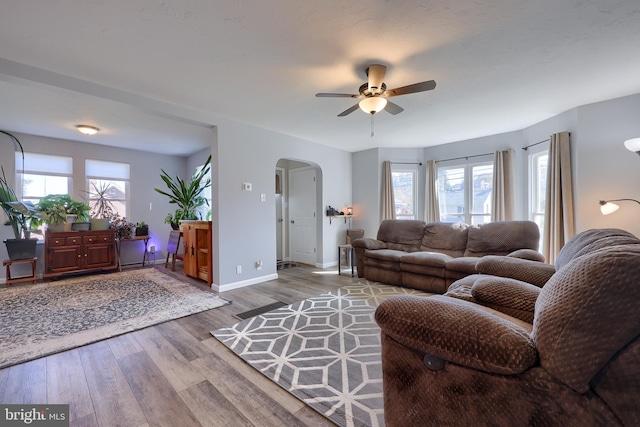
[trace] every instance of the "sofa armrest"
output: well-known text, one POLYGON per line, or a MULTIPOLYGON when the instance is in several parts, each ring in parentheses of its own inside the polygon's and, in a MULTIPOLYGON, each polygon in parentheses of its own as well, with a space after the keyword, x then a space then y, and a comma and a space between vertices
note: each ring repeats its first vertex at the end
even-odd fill
POLYGON ((353 248, 374 249, 372 250, 379 249, 386 249, 387 247, 386 243, 382 241, 371 238, 358 238, 360 239, 355 239, 352 243, 353 248))
POLYGON ((540 293, 541 288, 525 282, 513 279, 493 276, 487 276, 481 275, 474 283, 471 289, 471 294, 477 302, 484 305, 532 324, 536 301, 540 293))
POLYGON ((507 254, 506 256, 515 258, 531 260, 532 261, 545 262, 545 257, 541 253, 535 250, 531 249, 520 249, 507 254))
POLYGON ((532 339, 525 329, 511 322, 483 310, 473 303, 443 296, 422 297, 406 295, 393 297, 381 303, 375 314, 375 318, 383 333, 409 348, 470 368, 496 374, 516 374, 524 371, 535 364, 537 360, 537 353, 532 339))
POLYGON ((479 273, 503 277, 511 278, 532 284, 541 287, 548 281, 555 272, 555 266, 541 262, 506 256, 496 256, 490 255, 481 258, 476 265, 476 269, 479 273))

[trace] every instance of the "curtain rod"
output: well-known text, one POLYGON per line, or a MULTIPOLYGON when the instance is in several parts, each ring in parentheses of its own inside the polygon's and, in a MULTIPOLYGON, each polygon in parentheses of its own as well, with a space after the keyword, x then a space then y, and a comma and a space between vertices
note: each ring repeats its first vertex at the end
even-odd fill
MULTIPOLYGON (((522 147, 523 150, 526 151, 528 150, 528 148, 550 141, 550 138, 547 138, 547 139, 522 147)), ((569 132, 569 136, 571 135, 569 132)))
POLYGON ((391 164, 404 164, 417 165, 422 166, 422 162, 391 162, 391 164))
POLYGON ((481 157, 495 154, 493 153, 484 153, 486 154, 481 154, 466 156, 459 157, 440 160, 435 161, 435 163, 437 163, 447 161, 463 159, 467 159, 477 157, 481 157))

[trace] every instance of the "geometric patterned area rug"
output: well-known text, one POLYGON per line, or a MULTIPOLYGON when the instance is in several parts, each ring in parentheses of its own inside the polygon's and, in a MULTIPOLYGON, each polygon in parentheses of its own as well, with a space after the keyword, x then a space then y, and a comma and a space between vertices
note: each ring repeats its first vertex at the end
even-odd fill
POLYGON ((429 296, 433 294, 363 280, 361 284, 350 285, 243 321, 229 328, 211 331, 211 334, 256 369, 309 406, 338 425, 346 427, 375 426, 384 426, 380 337, 380 330, 374 319, 375 308, 384 300, 395 295, 408 294, 429 296))
POLYGON ((181 282, 153 268, 64 279, 58 281, 0 289, 0 368, 20 363, 108 338, 174 319, 225 305, 230 302, 213 293, 202 290, 193 285, 181 282))

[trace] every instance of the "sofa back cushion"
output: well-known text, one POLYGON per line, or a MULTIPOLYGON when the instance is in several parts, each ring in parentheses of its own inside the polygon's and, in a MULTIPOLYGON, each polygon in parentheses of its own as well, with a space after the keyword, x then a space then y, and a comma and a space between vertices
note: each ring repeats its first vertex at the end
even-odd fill
POLYGON ((561 249, 556 259, 555 266, 556 270, 560 269, 575 258, 600 248, 617 244, 622 244, 640 242, 633 234, 624 230, 613 228, 605 228, 603 229, 592 229, 581 232, 571 238, 561 249))
POLYGON ((487 255, 506 255, 518 249, 529 249, 538 250, 540 234, 537 224, 531 221, 496 221, 488 223, 470 226, 468 230, 467 246, 464 256, 469 257, 479 257, 487 255))
POLYGON ((424 221, 412 220, 384 220, 381 224, 378 231, 377 239, 386 243, 388 249, 401 250, 407 252, 414 252, 420 250, 420 246, 422 241, 426 224, 424 221))
MULTIPOLYGON (((640 305, 640 244, 629 244, 605 248, 577 257, 555 273, 542 289, 536 302, 532 335, 539 353, 540 363, 549 373, 576 391, 583 393, 589 390, 592 379, 607 366, 611 359, 640 334, 640 324, 637 320, 640 305)), ((632 371, 639 361, 633 360, 627 368, 632 371)))
POLYGON ((462 223, 456 223, 456 224, 440 222, 435 222, 426 224, 420 248, 421 251, 442 253, 454 257, 463 257, 467 244, 468 231, 469 225, 462 223))

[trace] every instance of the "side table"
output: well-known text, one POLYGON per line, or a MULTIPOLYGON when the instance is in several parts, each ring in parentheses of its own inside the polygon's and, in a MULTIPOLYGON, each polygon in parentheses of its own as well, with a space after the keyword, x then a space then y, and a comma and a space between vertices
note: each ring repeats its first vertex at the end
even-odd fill
POLYGON ((348 263, 351 268, 351 276, 354 277, 354 249, 351 244, 342 244, 338 246, 338 272, 341 276, 341 253, 344 249, 347 259, 348 263))
POLYGON ((36 276, 36 267, 37 257, 25 259, 15 260, 4 260, 2 265, 6 267, 6 277, 5 281, 6 287, 13 283, 25 282, 30 281, 35 284, 37 279, 36 276), (26 264, 31 263, 31 275, 14 278, 12 279, 10 266, 14 265, 21 264, 26 264))

